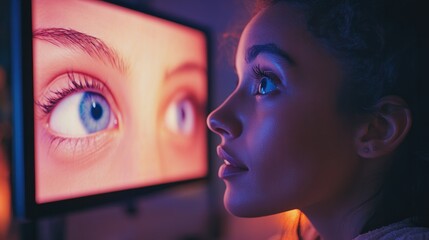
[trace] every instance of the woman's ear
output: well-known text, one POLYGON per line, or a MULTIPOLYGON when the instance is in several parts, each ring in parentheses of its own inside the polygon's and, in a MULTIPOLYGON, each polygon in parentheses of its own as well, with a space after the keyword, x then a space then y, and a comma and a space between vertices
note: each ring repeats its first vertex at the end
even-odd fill
POLYGON ((357 154, 363 158, 377 158, 386 156, 394 152, 397 147, 402 143, 409 131, 412 123, 412 119, 411 112, 403 99, 396 96, 386 96, 379 100, 375 107, 375 111, 364 123, 359 125, 355 140, 356 140, 357 154))

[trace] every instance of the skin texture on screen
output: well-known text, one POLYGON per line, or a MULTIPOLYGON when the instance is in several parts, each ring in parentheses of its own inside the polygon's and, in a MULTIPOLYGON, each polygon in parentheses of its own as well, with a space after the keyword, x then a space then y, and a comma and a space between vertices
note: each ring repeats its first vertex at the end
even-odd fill
POLYGON ((207 98, 207 68, 206 43, 203 33, 181 25, 98 1, 35 0, 33 4, 34 76, 35 137, 36 147, 36 201, 40 203, 162 183, 205 176, 207 171, 206 151, 205 111, 207 98))

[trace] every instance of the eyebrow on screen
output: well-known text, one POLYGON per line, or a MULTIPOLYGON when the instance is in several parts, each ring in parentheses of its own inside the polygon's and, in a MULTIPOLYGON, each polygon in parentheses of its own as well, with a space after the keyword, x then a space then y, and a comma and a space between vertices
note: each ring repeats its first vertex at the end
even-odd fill
POLYGON ((170 80, 172 75, 173 76, 178 74, 185 73, 195 71, 200 72, 204 74, 206 74, 207 69, 204 67, 196 63, 192 62, 185 62, 176 67, 166 73, 165 79, 170 80))
POLYGON ((104 62, 109 64, 121 72, 125 72, 127 68, 125 64, 114 49, 113 49, 100 39, 78 31, 72 29, 58 28, 41 28, 33 31, 33 38, 41 40, 46 41, 58 47, 65 47, 70 49, 82 51, 91 57, 96 58, 104 62))
POLYGON ((266 53, 278 56, 284 59, 288 64, 292 65, 295 63, 294 62, 288 53, 280 48, 275 44, 271 43, 267 43, 269 44, 254 45, 248 48, 246 52, 245 59, 246 63, 249 63, 253 61, 258 55, 262 53, 266 53))

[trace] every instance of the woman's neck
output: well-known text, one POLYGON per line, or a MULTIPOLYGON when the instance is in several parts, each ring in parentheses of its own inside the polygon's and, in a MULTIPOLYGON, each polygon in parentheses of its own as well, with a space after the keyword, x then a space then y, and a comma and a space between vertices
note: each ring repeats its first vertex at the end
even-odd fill
POLYGON ((344 192, 341 196, 334 199, 313 205, 304 209, 301 209, 324 240, 352 239, 360 234, 362 229, 373 213, 380 196, 381 182, 381 175, 373 175, 373 178, 360 178, 363 179, 367 179, 367 181, 363 181, 351 188, 355 190, 352 192, 344 192))

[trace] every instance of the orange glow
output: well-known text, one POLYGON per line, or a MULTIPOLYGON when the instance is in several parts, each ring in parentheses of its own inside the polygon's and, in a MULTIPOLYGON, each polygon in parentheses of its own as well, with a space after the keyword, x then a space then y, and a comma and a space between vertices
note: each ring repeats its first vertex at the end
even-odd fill
POLYGON ((288 211, 284 213, 284 230, 282 235, 282 239, 287 240, 310 239, 318 239, 318 234, 317 232, 307 217, 299 210, 295 209, 295 210, 288 211))
MULTIPOLYGON (((10 222, 11 216, 11 198, 9 178, 9 167, 7 166, 6 159, 7 161, 3 148, 3 140, 10 131, 7 126, 4 126, 0 121, 0 239, 4 239, 7 233, 10 222)), ((4 97, 6 90, 6 74, 4 70, 0 66, 0 97, 4 97)), ((4 99, 0 99, 0 108, 3 108, 5 105, 4 99)), ((5 109, 0 109, 1 111, 5 109)))
POLYGON ((298 240, 299 239, 297 235, 299 222, 301 214, 302 213, 298 210, 292 210, 284 213, 284 220, 283 218, 284 224, 284 228, 283 230, 282 239, 294 240, 298 240))
POLYGON ((201 177, 207 173, 205 115, 207 78, 206 45, 204 34, 193 29, 157 18, 97 1, 35 0, 33 6, 34 21, 33 30, 34 39, 36 159, 36 200, 40 203, 112 191, 201 177))
POLYGON ((10 200, 10 195, 9 176, 7 167, 5 161, 4 156, 5 158, 2 148, 2 146, 0 146, 0 239, 4 239, 3 238, 7 232, 11 215, 10 209, 11 205, 10 200))

